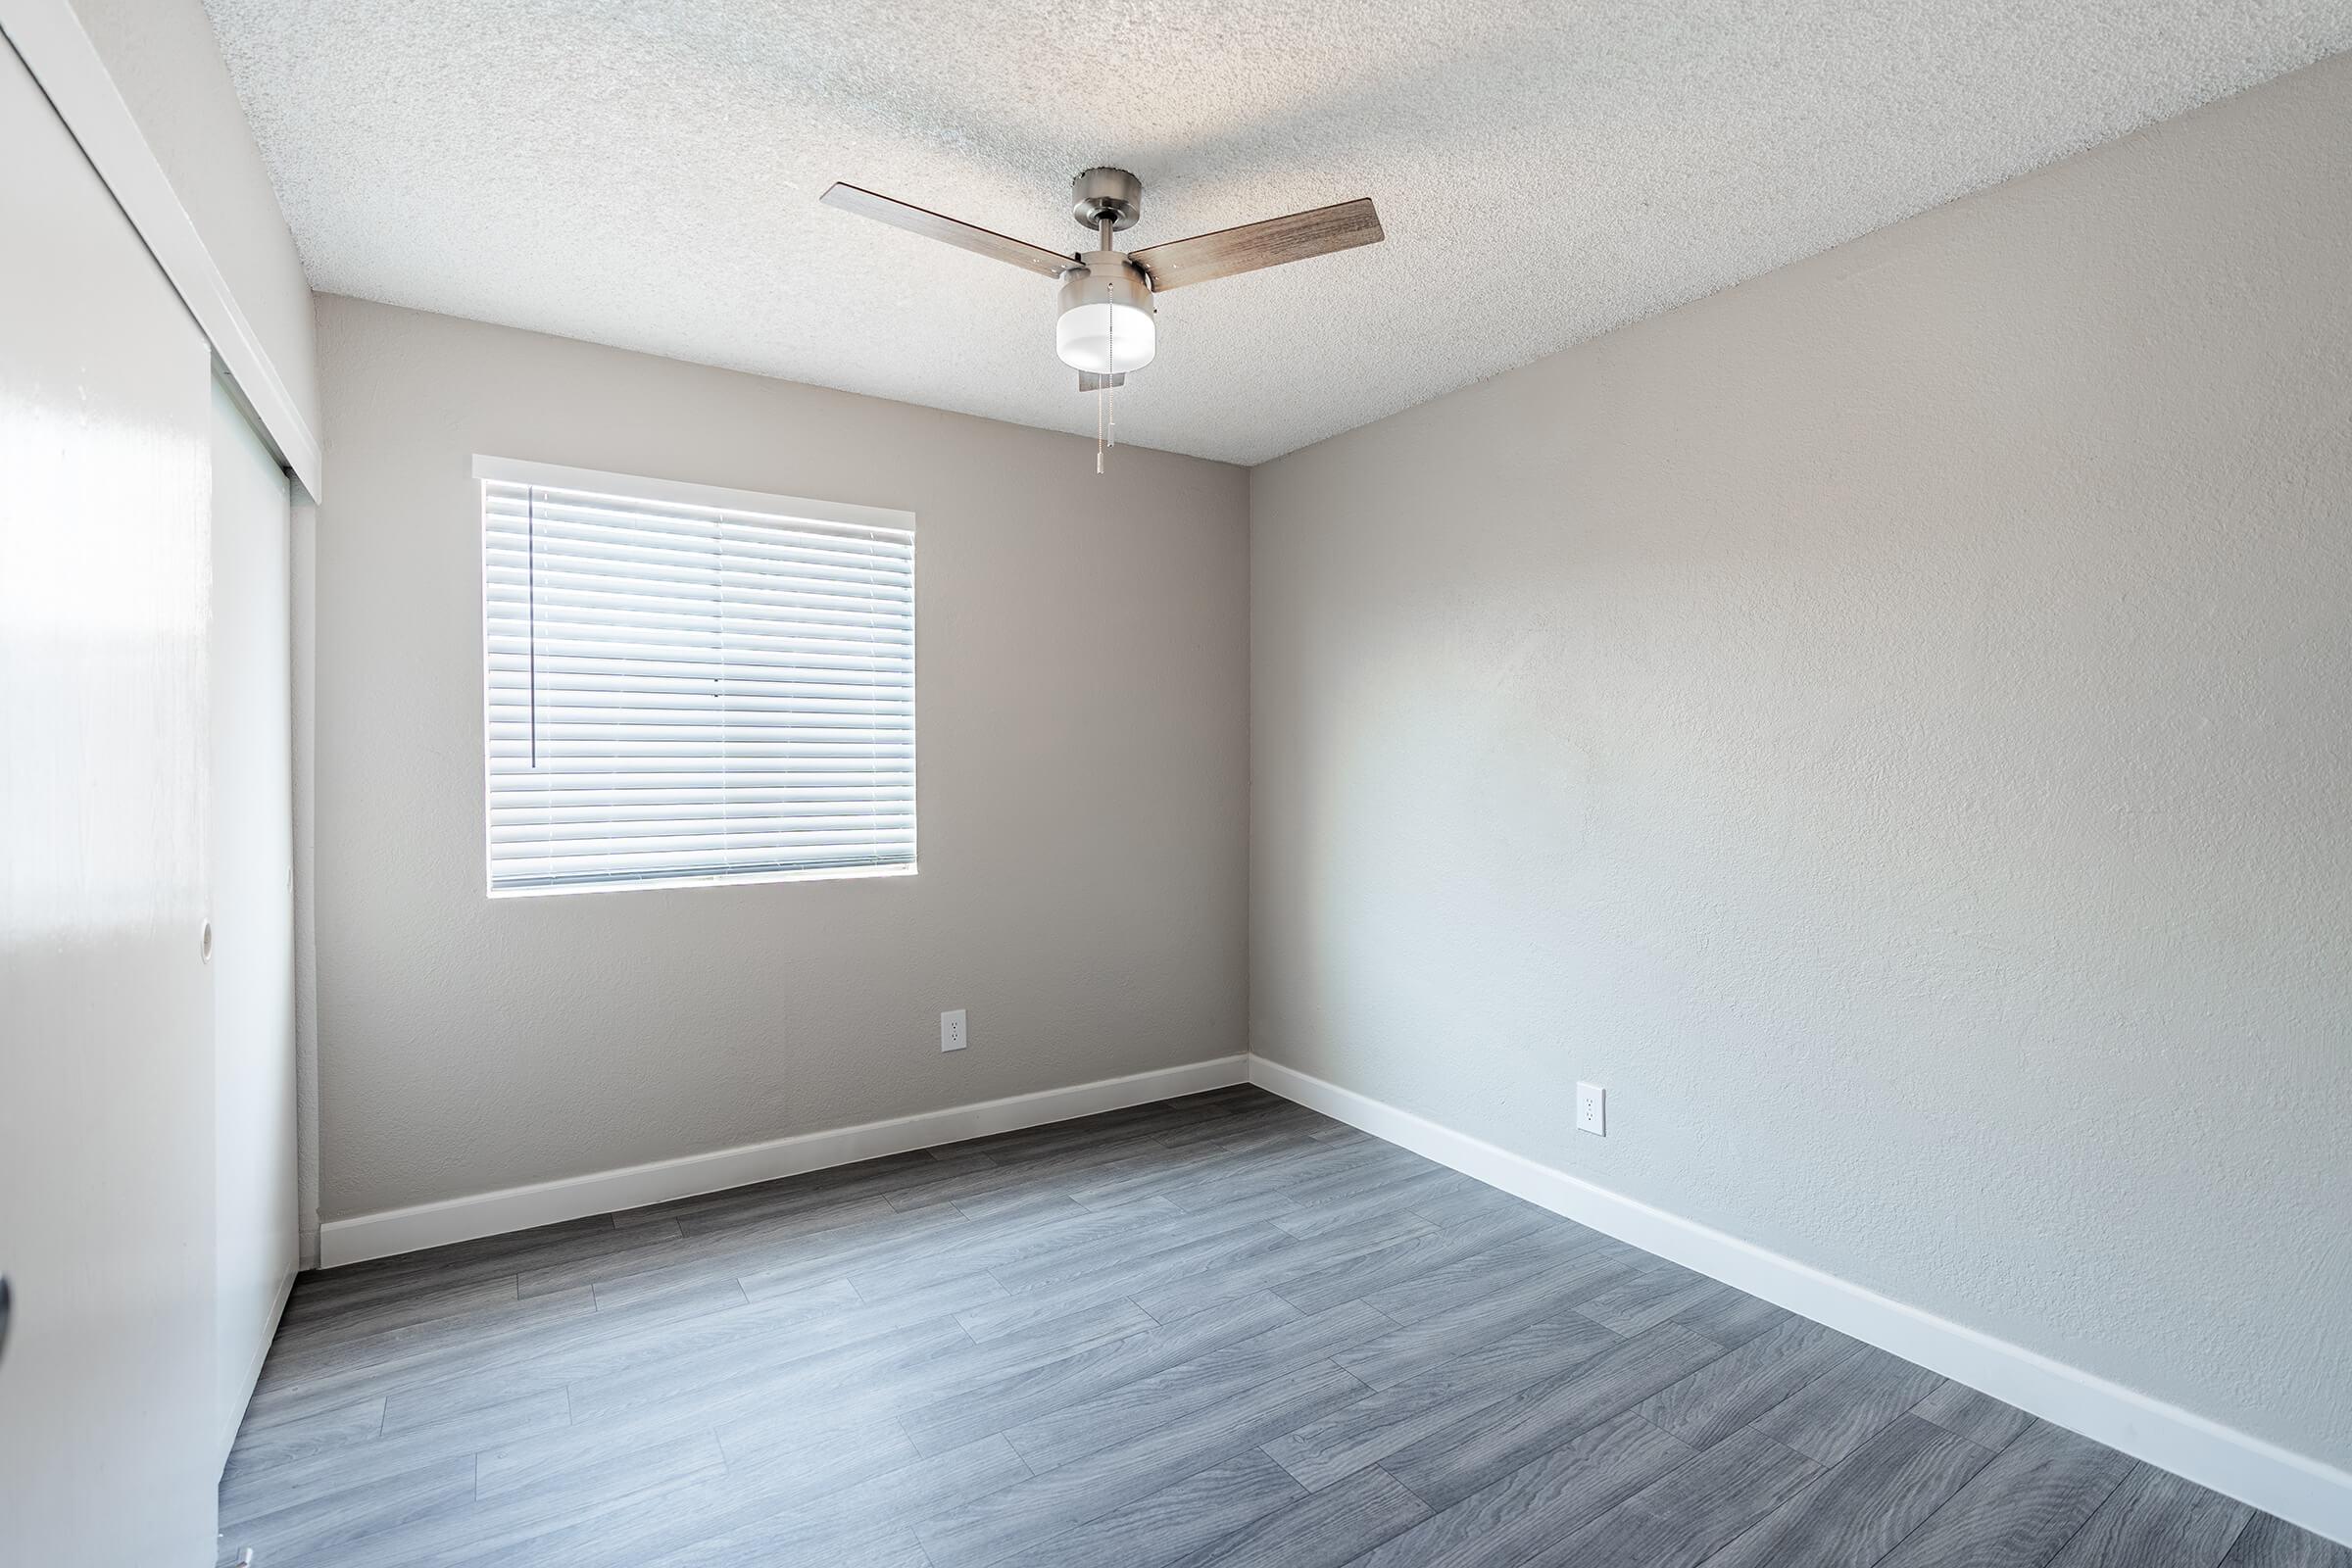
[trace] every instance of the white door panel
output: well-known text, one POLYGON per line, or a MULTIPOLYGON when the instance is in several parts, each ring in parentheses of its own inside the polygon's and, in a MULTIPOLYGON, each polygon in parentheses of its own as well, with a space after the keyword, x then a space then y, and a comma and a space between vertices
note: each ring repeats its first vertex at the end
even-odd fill
POLYGON ((214 1100, 209 971, 199 956, 206 877, 209 350, 179 302, 13 51, 0 44, 0 1267, 14 1282, 14 1327, 0 1370, 0 1550, 8 1562, 200 1568, 213 1560, 217 1394, 214 1366, 214 1100))
POLYGON ((212 392, 211 826, 214 1047, 217 1080, 219 1349, 218 1454, 226 1458, 297 1262, 294 995, 291 900, 292 896, 289 496, 286 477, 223 386, 216 379, 212 392))

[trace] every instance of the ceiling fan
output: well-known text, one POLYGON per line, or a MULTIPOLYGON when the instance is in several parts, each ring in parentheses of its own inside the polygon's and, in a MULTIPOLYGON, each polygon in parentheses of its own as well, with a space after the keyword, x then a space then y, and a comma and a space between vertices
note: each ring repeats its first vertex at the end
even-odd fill
POLYGON ((1381 241, 1385 237, 1371 200, 1359 199, 1122 253, 1113 248, 1112 234, 1133 227, 1142 213, 1143 184, 1133 172, 1113 168, 1094 168, 1073 177, 1073 219, 1096 236, 1098 249, 1064 255, 852 185, 837 182, 824 192, 820 201, 1059 279, 1056 355, 1079 373, 1080 391, 1106 391, 1153 361, 1156 352, 1155 294, 1381 241))

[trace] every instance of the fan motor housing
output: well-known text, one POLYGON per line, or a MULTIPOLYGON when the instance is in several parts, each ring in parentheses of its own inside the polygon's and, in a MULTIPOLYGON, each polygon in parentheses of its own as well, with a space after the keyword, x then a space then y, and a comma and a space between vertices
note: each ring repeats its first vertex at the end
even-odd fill
POLYGON ((1073 220, 1091 232, 1099 232, 1100 223, 1107 218, 1115 232, 1131 228, 1141 216, 1143 191, 1140 179, 1128 171, 1100 166, 1083 172, 1073 178, 1073 220))
POLYGON ((1064 313, 1083 304, 1102 302, 1128 306, 1155 317, 1156 309, 1149 283, 1141 270, 1116 251, 1081 252, 1078 259, 1085 265, 1067 274, 1059 290, 1056 313, 1064 313))

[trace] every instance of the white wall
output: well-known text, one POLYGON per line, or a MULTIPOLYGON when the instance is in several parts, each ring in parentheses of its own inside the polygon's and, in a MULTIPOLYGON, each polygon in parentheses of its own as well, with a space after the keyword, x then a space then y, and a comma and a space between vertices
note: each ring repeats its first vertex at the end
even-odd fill
POLYGON ((206 911, 207 350, 195 325, 11 47, 0 46, 0 1269, 14 1281, 15 1318, 0 1374, 0 1557, 11 1563, 132 1564, 197 1568, 214 1560, 217 1411, 213 1374, 213 1145, 210 989, 199 938, 206 911))
POLYGON ((354 301, 325 298, 319 329, 333 487, 318 517, 316 573, 316 894, 322 1218, 337 1218, 1230 1054, 1243 1047, 1248 559, 1245 473, 1227 466, 1121 448, 1098 480, 1090 441, 354 301), (596 893, 492 902, 484 894, 478 453, 908 510, 916 513, 920 875, 911 877, 596 893), (967 1005, 973 1046, 956 1056, 937 1052, 937 1012, 967 1005))
POLYGON ((1267 1056, 2325 1461, 2352 1464, 2352 61, 2336 61, 1253 471, 1251 1043, 1267 1056), (1608 1086, 1608 1137, 1571 1131, 1575 1080, 1608 1086))
POLYGON ((225 1458, 270 1344, 296 1266, 295 1043, 292 899, 289 499, 287 478, 218 380, 212 398, 211 847, 217 1207, 219 1454, 225 1458))
POLYGON ((295 849, 292 904, 297 1154, 296 1207, 299 1266, 307 1269, 319 1263, 317 1014, 315 801, 316 563, 318 508, 314 501, 296 498, 290 507, 292 757, 291 824, 295 849))
POLYGON ((316 356, 313 298, 264 160, 235 91, 202 0, 68 0, 195 228, 311 440, 318 440, 321 416, 316 356))

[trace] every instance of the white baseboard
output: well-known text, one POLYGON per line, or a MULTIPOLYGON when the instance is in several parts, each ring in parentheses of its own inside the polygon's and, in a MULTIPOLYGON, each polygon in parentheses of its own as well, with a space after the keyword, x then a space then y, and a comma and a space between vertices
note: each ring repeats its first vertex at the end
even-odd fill
POLYGON ((1910 1305, 1377 1101, 1259 1056, 1250 1057, 1250 1082, 1530 1201, 1847 1334, 2055 1423, 2332 1540, 2352 1545, 2352 1474, 1910 1305))
POLYGON ((1249 1058, 1235 1055, 1138 1074, 410 1207, 325 1222, 319 1228, 320 1266, 330 1267, 667 1200, 963 1140, 1031 1127, 1246 1082, 1249 1058))

